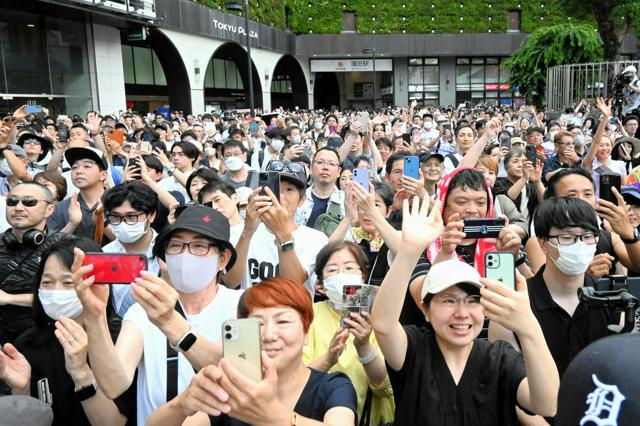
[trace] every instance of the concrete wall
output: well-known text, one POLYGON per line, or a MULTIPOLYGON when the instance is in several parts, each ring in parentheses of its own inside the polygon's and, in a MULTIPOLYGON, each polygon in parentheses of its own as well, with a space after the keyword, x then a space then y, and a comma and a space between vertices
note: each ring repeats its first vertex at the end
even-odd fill
POLYGON ((455 89, 456 83, 456 57, 439 57, 440 91, 440 98, 439 105, 451 105, 455 107, 455 99, 456 93, 455 89), (447 88, 447 78, 450 81, 447 88))
POLYGON ((111 113, 126 109, 126 102, 123 64, 119 29, 97 24, 89 24, 93 39, 89 44, 88 52, 90 67, 90 76, 92 83, 93 102, 94 108, 104 113, 111 113))

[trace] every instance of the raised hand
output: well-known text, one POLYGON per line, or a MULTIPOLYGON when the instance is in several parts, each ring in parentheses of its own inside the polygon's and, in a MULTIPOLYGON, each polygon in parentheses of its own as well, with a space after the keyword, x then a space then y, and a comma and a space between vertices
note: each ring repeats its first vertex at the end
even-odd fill
POLYGON ((463 232, 464 226, 464 222, 459 219, 459 214, 455 213, 449 217, 446 225, 442 239, 442 249, 447 255, 451 256, 455 251, 456 247, 462 243, 466 236, 467 235, 463 232))
POLYGON ((84 329, 73 320, 62 316, 55 324, 56 329, 54 333, 64 350, 65 362, 65 367, 70 376, 73 378, 79 377, 86 374, 89 367, 87 362, 88 344, 88 338, 84 329))
POLYGON ((361 351, 370 344, 370 337, 372 330, 371 316, 368 312, 363 312, 360 314, 353 312, 343 321, 349 325, 348 332, 354 336, 353 345, 361 351))
POLYGON ((69 222, 73 225, 77 226, 81 223, 82 219, 82 212, 80 204, 78 200, 78 194, 77 192, 72 195, 68 209, 69 222))
POLYGON ((85 316, 89 316, 94 318, 98 318, 105 315, 109 297, 109 286, 105 285, 94 285, 95 278, 92 274, 85 279, 84 276, 93 272, 93 264, 82 266, 85 255, 81 249, 74 248, 74 261, 71 267, 72 276, 77 295, 83 306, 83 312, 85 316))
POLYGON ((178 292, 168 283, 163 279, 147 271, 141 271, 141 277, 138 277, 132 285, 132 293, 133 297, 142 307, 145 311, 150 321, 160 329, 168 324, 178 316, 175 308, 178 298, 178 292))
POLYGON ((605 101, 603 97, 598 97, 595 102, 597 107, 599 108, 605 118, 607 117, 611 117, 612 115, 612 101, 610 100, 605 101))
POLYGON ((29 394, 29 386, 31 375, 31 366, 24 356, 11 344, 7 342, 0 352, 0 377, 15 393, 24 394, 29 394))
POLYGON ((423 251, 439 237, 443 229, 443 223, 440 211, 439 202, 436 203, 429 213, 430 203, 426 196, 421 204, 418 197, 414 197, 412 205, 410 210, 408 199, 403 201, 402 243, 403 248, 407 248, 408 250, 423 251))
POLYGON ((520 337, 532 331, 532 326, 538 323, 531 310, 528 294, 526 279, 516 270, 516 290, 510 288, 498 281, 482 278, 480 280, 485 287, 480 290, 481 298, 480 302, 484 308, 487 318, 496 322, 511 331, 520 337))
POLYGON ((334 334, 331 340, 329 347, 327 351, 327 355, 329 362, 333 365, 335 365, 344 351, 346 347, 346 342, 349 336, 349 330, 339 327, 334 334))

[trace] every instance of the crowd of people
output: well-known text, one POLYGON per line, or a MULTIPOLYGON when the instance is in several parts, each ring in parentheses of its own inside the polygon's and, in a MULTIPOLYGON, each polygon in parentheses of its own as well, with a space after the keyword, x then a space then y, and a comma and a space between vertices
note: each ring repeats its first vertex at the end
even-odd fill
POLYGON ((611 100, 596 99, 555 114, 524 107, 459 104, 458 108, 410 105, 373 111, 280 110, 255 116, 237 111, 196 115, 125 112, 115 114, 57 115, 27 113, 23 106, 2 120, 0 131, 0 390, 4 394, 32 396, 50 407, 55 425, 391 425, 573 425, 638 408, 638 402, 624 401, 627 382, 637 383, 637 372, 605 384, 603 377, 580 381, 597 396, 579 399, 562 388, 573 359, 590 344, 613 333, 614 326, 630 320, 607 307, 591 307, 577 292, 611 275, 640 275, 640 145, 637 115, 613 116, 611 100), (249 376, 243 362, 225 355, 223 335, 229 320, 249 318, 259 320, 261 373, 249 376), (99 252, 112 255, 145 254, 146 266, 131 283, 97 283, 98 267, 86 259, 99 252), (513 258, 513 288, 484 276, 488 253, 506 253, 513 258), (345 313, 348 286, 377 286, 373 306, 345 313), (467 234, 467 219, 503 219, 493 238, 467 234), (600 183, 614 175, 620 186, 600 183), (617 400, 605 396, 616 386, 617 400))

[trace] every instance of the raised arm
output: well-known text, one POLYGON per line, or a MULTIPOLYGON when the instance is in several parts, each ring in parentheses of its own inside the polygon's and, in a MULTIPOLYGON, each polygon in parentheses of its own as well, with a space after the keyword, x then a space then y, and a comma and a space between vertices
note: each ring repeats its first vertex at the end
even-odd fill
POLYGON ((485 131, 483 134, 470 149, 466 153, 457 168, 464 167, 474 167, 483 153, 487 143, 491 140, 495 138, 501 127, 499 119, 495 118, 486 123, 485 131))
POLYGON ((428 215, 429 202, 425 199, 421 206, 416 196, 410 211, 407 199, 403 204, 402 244, 380 288, 372 309, 372 323, 375 334, 386 361, 394 370, 401 370, 405 360, 407 347, 407 336, 399 322, 400 315, 409 283, 410 276, 422 252, 441 234, 443 225, 437 202, 428 215))
POLYGON ((582 163, 583 168, 589 171, 592 171, 593 165, 593 160, 598 149, 605 131, 605 129, 608 119, 612 116, 611 105, 611 101, 606 102, 603 98, 596 98, 596 105, 602 113, 599 124, 593 137, 591 147, 589 150, 582 163))

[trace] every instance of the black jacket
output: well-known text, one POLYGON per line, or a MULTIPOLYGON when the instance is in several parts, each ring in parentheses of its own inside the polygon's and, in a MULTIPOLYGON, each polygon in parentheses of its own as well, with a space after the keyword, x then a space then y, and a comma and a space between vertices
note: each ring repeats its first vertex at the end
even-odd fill
MULTIPOLYGON (((21 244, 17 247, 10 247, 0 235, 0 289, 11 294, 19 294, 32 293, 34 277, 39 267, 41 255, 62 238, 66 234, 58 233, 49 233, 43 243, 36 248, 21 244)), ((13 305, 0 306, 0 343, 12 342, 22 333, 34 324, 31 312, 31 308, 21 307, 13 305)))

